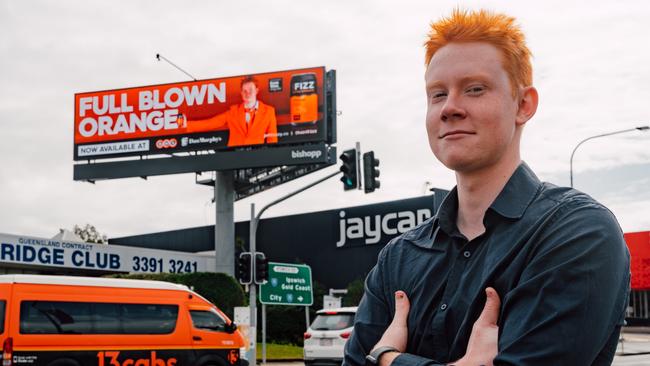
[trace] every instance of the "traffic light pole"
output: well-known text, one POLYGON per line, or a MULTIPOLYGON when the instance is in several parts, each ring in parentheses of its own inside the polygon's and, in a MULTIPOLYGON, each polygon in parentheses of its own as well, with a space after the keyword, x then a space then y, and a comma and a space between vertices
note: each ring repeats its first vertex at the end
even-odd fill
POLYGON ((257 290, 257 285, 254 277, 256 272, 255 266, 256 250, 256 231, 261 216, 267 209, 292 197, 341 173, 340 171, 336 171, 299 189, 284 196, 268 204, 261 209, 257 215, 255 213, 255 204, 251 202, 251 216, 249 234, 249 249, 251 253, 251 270, 252 282, 249 288, 249 292, 251 339, 252 339, 249 360, 249 366, 256 366, 256 344, 255 340, 257 320, 256 314, 257 290))
POLYGON ((361 178, 362 177, 361 170, 361 165, 359 164, 361 155, 361 151, 360 142, 357 141, 355 144, 356 156, 357 165, 356 163, 357 175, 357 180, 358 184, 357 185, 357 189, 360 190, 362 189, 361 178))
POLYGON ((250 346, 249 363, 250 366, 256 366, 256 341, 257 329, 256 327, 257 323, 256 308, 257 286, 254 281, 255 269, 256 239, 256 234, 255 236, 257 220, 255 218, 255 204, 251 202, 251 215, 249 239, 249 246, 251 254, 251 283, 249 287, 250 324, 249 335, 251 342, 250 346))

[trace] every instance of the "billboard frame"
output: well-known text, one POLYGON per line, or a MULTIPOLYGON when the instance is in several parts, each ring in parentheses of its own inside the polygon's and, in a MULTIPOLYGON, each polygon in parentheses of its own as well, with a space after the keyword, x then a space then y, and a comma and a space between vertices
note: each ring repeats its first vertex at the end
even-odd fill
POLYGON ((93 182, 99 180, 138 177, 145 178, 149 176, 216 171, 224 171, 253 168, 271 168, 285 166, 322 164, 328 166, 335 164, 337 159, 335 142, 337 138, 336 81, 336 70, 326 70, 324 66, 324 81, 322 86, 323 98, 323 127, 325 131, 325 141, 309 143, 273 145, 257 145, 220 150, 202 149, 163 154, 119 155, 109 158, 86 159, 73 161, 73 180, 93 182), (301 158, 292 156, 293 151, 322 152, 317 158, 309 157, 301 158))
POLYGON ((207 153, 203 155, 173 156, 166 158, 143 159, 133 160, 101 162, 86 164, 74 164, 73 169, 73 180, 92 181, 97 180, 136 177, 142 177, 210 171, 225 171, 238 169, 272 167, 286 165, 321 164, 331 164, 336 162, 336 147, 322 143, 317 144, 254 149, 207 153))
POLYGON ((75 141, 77 126, 76 120, 78 113, 77 98, 83 95, 95 93, 109 93, 159 87, 167 87, 185 82, 176 82, 121 88, 75 93, 75 127, 73 131, 73 162, 90 162, 98 160, 128 158, 140 158, 161 155, 177 153, 203 151, 201 150, 230 151, 243 147, 251 148, 277 146, 283 146, 318 143, 323 142, 330 144, 336 144, 336 70, 327 70, 324 66, 313 67, 248 74, 216 78, 193 80, 186 83, 197 83, 225 79, 244 78, 248 76, 254 77, 264 75, 314 69, 322 69, 322 84, 318 86, 319 93, 322 97, 322 138, 313 140, 288 142, 280 144, 269 144, 251 145, 232 147, 221 146, 217 149, 207 146, 187 147, 183 148, 175 147, 165 151, 153 149, 154 140, 178 139, 179 141, 182 137, 201 138, 213 133, 222 132, 221 130, 176 134, 147 136, 124 139, 79 143, 75 141), (129 142, 145 144, 147 150, 139 151, 122 152, 107 154, 96 154, 85 156, 78 156, 81 147, 102 144, 124 144, 129 142))

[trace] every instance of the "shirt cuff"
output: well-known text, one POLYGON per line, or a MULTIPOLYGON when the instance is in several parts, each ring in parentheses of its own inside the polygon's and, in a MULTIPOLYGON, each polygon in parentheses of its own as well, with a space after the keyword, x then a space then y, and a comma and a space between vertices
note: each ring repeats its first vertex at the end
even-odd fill
POLYGON ((445 364, 439 363, 437 361, 419 356, 411 354, 406 353, 402 353, 394 359, 390 366, 445 366, 445 364))

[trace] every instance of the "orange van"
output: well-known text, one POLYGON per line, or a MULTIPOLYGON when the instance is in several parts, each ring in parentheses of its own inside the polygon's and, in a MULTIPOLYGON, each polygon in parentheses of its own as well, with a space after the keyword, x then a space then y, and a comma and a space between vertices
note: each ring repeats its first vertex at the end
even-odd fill
POLYGON ((2 365, 84 366, 88 365, 107 366, 226 366, 248 364, 239 357, 244 354, 245 341, 233 322, 214 305, 185 286, 166 282, 137 280, 77 277, 26 275, 0 275, 0 339, 2 343, 2 365))

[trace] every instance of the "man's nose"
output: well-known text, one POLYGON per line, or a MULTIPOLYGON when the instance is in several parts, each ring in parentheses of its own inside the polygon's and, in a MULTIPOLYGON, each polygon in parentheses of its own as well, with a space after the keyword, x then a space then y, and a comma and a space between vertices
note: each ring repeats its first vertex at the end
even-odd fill
POLYGON ((465 118, 466 114, 465 109, 461 106, 460 102, 459 97, 452 94, 449 94, 446 99, 440 113, 440 119, 444 122, 449 122, 465 118))

